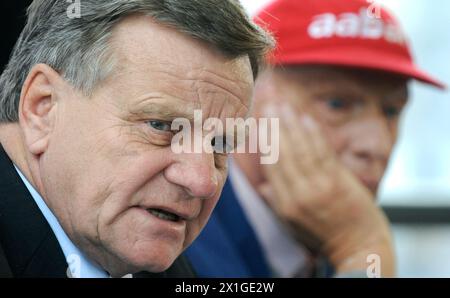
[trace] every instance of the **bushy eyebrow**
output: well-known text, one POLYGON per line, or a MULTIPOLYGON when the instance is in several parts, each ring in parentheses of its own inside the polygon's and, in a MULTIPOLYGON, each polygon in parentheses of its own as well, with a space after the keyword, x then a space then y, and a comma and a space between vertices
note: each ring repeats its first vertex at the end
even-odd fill
POLYGON ((178 118, 182 118, 186 119, 191 122, 195 121, 194 120, 194 108, 187 105, 182 105, 171 103, 166 104, 162 103, 148 102, 140 105, 129 110, 132 115, 139 116, 158 117, 159 120, 164 120, 171 121, 178 118))

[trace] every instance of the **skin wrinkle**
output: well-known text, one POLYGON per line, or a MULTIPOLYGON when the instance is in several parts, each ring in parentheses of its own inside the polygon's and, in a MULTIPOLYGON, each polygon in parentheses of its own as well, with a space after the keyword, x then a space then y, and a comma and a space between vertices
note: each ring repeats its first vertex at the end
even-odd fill
MULTIPOLYGON (((90 244, 96 246, 96 247, 100 247, 104 246, 102 239, 101 239, 98 225, 98 221, 96 227, 97 232, 96 239, 91 239, 87 238, 86 240, 88 240, 90 244), (101 242, 99 243, 94 242, 98 239, 101 242)), ((96 197, 102 197, 106 198, 106 202, 113 192, 113 190, 111 190, 111 185, 114 181, 111 181, 104 191, 100 192, 100 194, 95 196, 96 197)), ((101 151, 104 147, 108 146, 107 145, 107 142, 110 142, 114 140, 106 140, 105 144, 103 146, 99 147, 101 151)), ((111 129, 110 128, 112 127, 108 127, 103 130, 111 129)), ((98 212, 97 219, 100 215, 100 212, 98 212)), ((82 241, 83 237, 80 237, 80 241, 82 241)), ((103 210, 104 209, 100 208, 99 211, 103 210)), ((127 144, 123 144, 124 147, 127 144)), ((123 150, 122 152, 127 152, 123 150)), ((73 227, 73 223, 72 221, 72 225, 73 227)), ((99 141, 101 140, 96 139, 99 141)), ((118 126, 120 125, 115 125, 118 126)))
MULTIPOLYGON (((145 145, 149 144, 150 140, 148 138, 148 134, 143 133, 142 129, 137 127, 136 126, 134 122, 128 120, 124 120, 120 118, 130 118, 123 115, 119 115, 120 113, 119 111, 116 113, 113 111, 111 111, 113 117, 114 117, 121 121, 121 123, 120 124, 116 124, 110 127, 107 127, 99 132, 99 134, 103 133, 105 130, 112 129, 115 127, 120 127, 119 134, 120 137, 123 133, 123 129, 127 128, 129 129, 128 134, 137 136, 143 140, 140 142, 136 139, 134 143, 138 142, 139 143, 145 145)), ((132 114, 136 114, 139 112, 127 111, 132 114)), ((130 144, 123 144, 124 148, 130 144)), ((127 150, 122 150, 118 152, 127 152, 127 150)), ((120 106, 117 106, 118 110, 119 110, 120 110, 120 106)), ((115 140, 111 140, 109 141, 113 141, 115 140)), ((106 142, 105 145, 103 146, 106 146, 106 142)), ((102 147, 99 148, 102 149, 102 147)))
MULTIPOLYGON (((164 99, 164 97, 169 98, 171 97, 169 95, 165 96, 163 93, 158 93, 154 95, 146 95, 142 102, 138 104, 139 107, 129 109, 130 114, 136 117, 135 119, 138 120, 141 118, 149 117, 152 115, 156 115, 162 118, 161 120, 166 120, 178 118, 180 117, 189 119, 191 123, 193 120, 193 113, 196 108, 199 109, 199 107, 194 108, 187 104, 184 105, 183 110, 177 106, 173 107, 169 107, 175 111, 168 109, 166 105, 160 105, 160 103, 153 101, 160 101, 164 99), (189 111, 182 111, 186 109, 189 111), (144 103, 148 101, 150 103, 144 103)), ((173 101, 178 101, 182 104, 181 100, 176 99, 173 101)))
MULTIPOLYGON (((100 233, 100 227, 99 223, 101 222, 100 219, 101 211, 106 209, 100 208, 98 213, 96 229, 97 235, 96 234, 96 239, 90 241, 90 244, 97 247, 106 249, 106 251, 112 256, 116 255, 113 249, 110 249, 109 245, 108 240, 105 240, 101 237, 102 233, 100 233), (95 241, 97 240, 98 242, 95 241)), ((121 213, 117 218, 113 218, 110 222, 105 223, 105 225, 110 225, 114 223, 112 222, 118 222, 121 218, 123 216, 127 214, 125 213, 121 213)), ((111 186, 111 184, 106 191, 109 194, 100 196, 100 197, 104 197, 108 198, 105 201, 106 203, 113 193, 114 193, 113 190, 110 190, 111 186)), ((127 229, 127 233, 131 233, 131 229, 127 229)), ((126 263, 126 259, 122 258, 120 259, 126 263)), ((126 237, 126 239, 130 239, 132 237, 126 237)), ((133 245, 134 246, 136 245, 136 241, 133 245)), ((89 240, 89 238, 86 239, 89 240)), ((103 261, 106 262, 108 261, 103 261)))
MULTIPOLYGON (((73 218, 69 216, 71 233, 73 233, 73 236, 76 242, 83 243, 85 247, 90 247, 92 246, 98 248, 107 247, 105 242, 103 243, 99 229, 99 224, 100 220, 99 219, 101 214, 102 208, 99 208, 97 211, 95 226, 96 233, 94 239, 87 237, 83 237, 83 235, 79 235, 74 227, 79 226, 76 224, 74 224, 73 220, 70 219, 73 218)), ((111 186, 112 182, 102 191, 99 191, 99 195, 95 197, 101 197, 110 198, 112 191, 110 191, 111 186)), ((91 255, 91 250, 87 250, 86 253, 87 255, 91 255)), ((102 262, 97 262, 98 265, 106 261, 103 258, 102 262)), ((73 210, 74 207, 72 206, 71 210, 73 210)), ((74 220, 77 217, 73 217, 74 220)))
MULTIPOLYGON (((211 111, 206 110, 206 114, 219 114, 218 111, 222 111, 222 114, 225 113, 225 109, 224 109, 226 102, 222 101, 220 106, 216 105, 212 106, 215 110, 211 112, 211 111)), ((178 117, 191 118, 192 118, 192 115, 179 115, 173 114, 171 112, 167 112, 168 115, 172 114, 173 115, 171 116, 163 116, 168 118, 166 119, 160 119, 163 120, 168 120, 170 121, 169 117, 176 118, 175 115, 178 117)), ((151 99, 157 99, 158 97, 156 94, 154 95, 148 95, 142 96, 146 98, 143 101, 151 101, 151 99)), ((143 108, 137 108, 136 106, 135 111, 132 111, 133 114, 138 115, 142 109, 143 108)), ((198 95, 197 99, 202 97, 200 94, 201 88, 196 88, 194 89, 198 91, 198 95)), ((206 94, 215 94, 218 92, 216 91, 206 91, 206 94)), ((240 113, 239 112, 247 106, 243 105, 242 106, 240 110, 238 110, 238 114, 240 113)), ((224 115, 220 115, 221 118, 225 118, 224 115)), ((149 111, 153 109, 150 108, 147 112, 152 113, 149 111)), ((164 94, 160 94, 161 98, 164 94)), ((199 102, 203 101, 200 98, 199 102)), ((141 106, 141 104, 140 104, 137 106, 141 106)), ((144 105, 142 101, 142 106, 143 105, 144 105)), ((191 121, 192 123, 192 119, 190 119, 191 121)), ((180 102, 182 102, 181 99, 180 102)))
MULTIPOLYGON (((196 91, 198 96, 197 99, 200 103, 201 102, 199 94, 202 93, 199 91, 203 88, 203 84, 206 84, 205 89, 207 89, 206 85, 207 86, 210 85, 214 86, 213 89, 219 89, 216 92, 220 93, 220 91, 225 91, 227 95, 228 94, 231 95, 231 98, 240 104, 246 105, 239 98, 236 94, 236 91, 232 91, 228 88, 224 86, 221 85, 219 81, 215 82, 215 80, 207 80, 202 78, 203 74, 204 73, 200 73, 197 78, 182 79, 178 76, 176 75, 172 75, 176 78, 181 81, 188 82, 190 82, 189 88, 185 89, 190 91, 195 89, 194 93, 196 91)), ((202 70, 204 72, 215 75, 214 73, 206 70, 202 70)), ((167 81, 171 81, 169 78, 167 81)), ((176 87, 171 86, 175 89, 176 87)), ((236 81, 232 81, 233 83, 236 81)))
MULTIPOLYGON (((238 76, 226 77, 215 72, 207 69, 195 67, 185 67, 186 71, 180 72, 171 72, 170 68, 180 66, 168 61, 161 61, 161 57, 159 57, 153 61, 158 61, 158 63, 153 62, 146 65, 152 66, 156 66, 161 65, 164 67, 156 67, 159 69, 153 69, 150 71, 154 72, 163 73, 172 77, 181 82, 186 81, 193 81, 194 84, 201 82, 211 83, 222 89, 228 93, 230 93, 233 97, 238 98, 236 95, 239 91, 237 90, 230 90, 226 87, 219 83, 223 81, 228 81, 238 86, 240 82, 247 86, 244 88, 250 88, 251 86, 238 76), (186 73, 187 78, 185 78, 177 73, 186 73), (218 83, 212 82, 208 82, 209 80, 216 81, 217 78, 218 83), (208 76, 208 74, 213 76, 209 79, 206 79, 208 76)), ((138 64, 134 61, 130 60, 122 54, 118 54, 120 60, 125 59, 124 63, 118 63, 124 65, 134 65, 138 64)), ((126 75, 129 71, 123 69, 121 70, 126 75)), ((163 77, 158 79, 164 81, 163 77)), ((182 56, 180 60, 185 60, 182 56)))
MULTIPOLYGON (((197 99, 193 102, 197 102, 201 103, 202 102, 201 89, 203 89, 203 86, 201 87, 197 85, 202 85, 203 83, 212 84, 212 83, 209 82, 205 80, 201 80, 189 79, 188 81, 192 82, 191 87, 190 85, 191 89, 192 89, 196 90, 197 94, 197 99)), ((214 87, 212 88, 217 88, 220 90, 219 91, 208 91, 211 92, 216 92, 220 93, 220 91, 224 91, 233 96, 232 98, 241 104, 248 108, 248 105, 245 105, 239 98, 238 99, 234 93, 229 91, 229 90, 213 84, 214 87)), ((163 92, 159 92, 163 95, 165 93, 163 92)), ((145 95, 141 97, 148 96, 149 95, 145 95)), ((185 117, 188 118, 190 117, 185 117)))
MULTIPOLYGON (((242 104, 248 109, 249 109, 249 106, 242 102, 236 94, 236 91, 232 91, 225 87, 226 86, 217 85, 219 88, 227 93, 231 94, 234 99, 238 99, 238 101, 242 104)), ((205 72, 213 75, 226 80, 230 80, 232 82, 236 84, 234 85, 240 85, 237 83, 242 83, 242 81, 235 80, 228 78, 222 77, 219 75, 211 71, 205 69, 201 71, 204 72, 205 72)), ((204 80, 199 81, 208 83, 208 81, 204 80)), ((251 87, 247 85, 246 88, 250 88, 251 87)))
MULTIPOLYGON (((187 78, 182 77, 176 73, 171 73, 164 70, 160 72, 165 72, 169 75, 182 82, 185 81, 189 82, 190 81, 195 84, 200 83, 210 83, 217 86, 217 87, 222 89, 228 93, 234 96, 232 97, 238 98, 237 94, 239 91, 237 87, 236 87, 234 91, 228 90, 227 86, 217 83, 214 81, 221 82, 226 82, 233 83, 227 85, 234 85, 238 86, 241 84, 249 88, 248 82, 242 81, 244 80, 239 80, 237 76, 235 77, 229 77, 223 76, 211 70, 205 69, 204 68, 200 69, 192 69, 186 68, 187 72, 187 78), (208 78, 211 74, 212 78, 208 78)), ((169 63, 167 64, 172 66, 174 65, 169 63)))

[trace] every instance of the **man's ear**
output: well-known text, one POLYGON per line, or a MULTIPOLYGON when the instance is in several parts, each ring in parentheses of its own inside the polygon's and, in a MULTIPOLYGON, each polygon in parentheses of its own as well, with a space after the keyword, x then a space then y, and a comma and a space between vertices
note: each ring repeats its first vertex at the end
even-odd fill
POLYGON ((25 137, 25 144, 27 148, 32 154, 39 155, 46 151, 49 143, 49 139, 55 123, 56 115, 56 96, 55 91, 57 85, 61 79, 58 73, 49 66, 42 64, 38 64, 33 67, 29 73, 22 87, 21 95, 19 105, 19 122, 25 137))

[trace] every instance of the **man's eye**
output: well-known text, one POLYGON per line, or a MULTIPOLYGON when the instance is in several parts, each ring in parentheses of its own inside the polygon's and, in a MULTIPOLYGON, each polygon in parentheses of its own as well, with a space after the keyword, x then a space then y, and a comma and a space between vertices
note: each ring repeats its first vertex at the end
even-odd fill
POLYGON ((339 110, 343 109, 348 108, 349 104, 347 101, 341 98, 331 98, 327 100, 327 106, 332 109, 335 110, 339 110))
POLYGON ((159 131, 170 132, 171 130, 171 124, 167 122, 155 120, 150 120, 152 121, 148 121, 149 126, 150 126, 154 129, 159 131))
POLYGON ((396 107, 385 107, 383 110, 385 115, 389 118, 393 118, 398 117, 401 111, 396 107))

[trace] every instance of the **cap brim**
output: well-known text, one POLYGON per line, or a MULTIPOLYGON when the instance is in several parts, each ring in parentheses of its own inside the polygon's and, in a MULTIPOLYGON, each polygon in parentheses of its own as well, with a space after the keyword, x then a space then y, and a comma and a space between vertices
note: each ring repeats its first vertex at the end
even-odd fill
POLYGON ((404 58, 391 55, 386 55, 382 56, 378 53, 372 50, 351 47, 345 48, 322 50, 316 50, 308 52, 303 52, 299 55, 293 54, 281 55, 275 58, 275 63, 280 64, 311 64, 328 65, 352 67, 357 68, 370 69, 392 73, 408 78, 417 80, 444 90, 447 88, 446 84, 432 77, 404 58))

